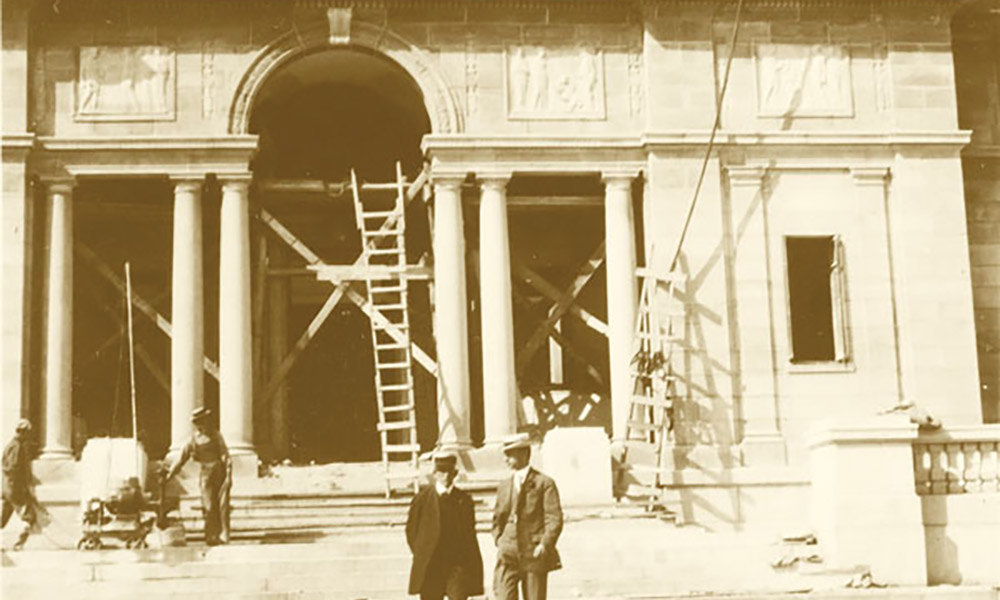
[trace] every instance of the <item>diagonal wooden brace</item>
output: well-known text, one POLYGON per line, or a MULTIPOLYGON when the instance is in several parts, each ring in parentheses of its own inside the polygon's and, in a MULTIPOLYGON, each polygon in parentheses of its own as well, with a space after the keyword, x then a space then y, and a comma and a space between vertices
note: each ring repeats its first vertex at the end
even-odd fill
MULTIPOLYGON (((108 266, 104 264, 96 254, 85 245, 78 242, 75 246, 75 251, 81 258, 121 292, 125 294, 125 284, 108 266)), ((170 338, 172 338, 171 323, 164 317, 148 302, 133 291, 132 298, 134 306, 144 315, 153 321, 156 326, 170 338)), ((203 367, 206 372, 218 381, 219 377, 218 365, 206 356, 203 360, 203 367)))

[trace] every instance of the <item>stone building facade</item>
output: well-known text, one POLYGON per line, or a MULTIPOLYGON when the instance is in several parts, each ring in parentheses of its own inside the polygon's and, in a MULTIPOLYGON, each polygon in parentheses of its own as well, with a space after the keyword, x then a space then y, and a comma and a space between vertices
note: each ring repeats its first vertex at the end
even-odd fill
POLYGON ((863 420, 899 404, 917 404, 948 425, 971 426, 1000 419, 997 278, 1000 267, 1000 108, 997 17, 987 3, 938 0, 810 2, 443 0, 256 0, 252 2, 11 0, 3 4, 3 432, 22 414, 42 424, 42 461, 71 462, 75 436, 114 433, 127 410, 120 357, 122 261, 131 262, 137 298, 140 427, 149 447, 164 452, 186 439, 192 407, 214 406, 230 448, 245 459, 362 460, 378 456, 367 315, 347 287, 331 302, 333 286, 305 264, 351 265, 361 247, 342 184, 353 167, 367 181, 388 181, 398 160, 410 182, 427 173, 427 192, 411 205, 411 262, 424 268, 412 301, 418 425, 422 446, 485 447, 530 421, 520 399, 531 392, 561 398, 577 422, 604 427, 613 441, 623 439, 632 393, 630 370, 638 293, 636 267, 666 270, 697 195, 679 257, 685 315, 670 469, 677 484, 697 488, 715 518, 737 523, 797 506, 808 487, 808 432, 819 420, 863 420), (301 242, 290 247, 268 227, 266 213, 301 242))

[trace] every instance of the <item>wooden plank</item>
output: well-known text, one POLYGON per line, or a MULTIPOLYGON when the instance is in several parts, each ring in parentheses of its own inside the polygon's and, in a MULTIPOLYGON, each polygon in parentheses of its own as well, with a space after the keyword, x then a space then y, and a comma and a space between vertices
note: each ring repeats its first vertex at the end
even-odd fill
POLYGON ((271 376, 263 393, 263 403, 267 404, 280 387, 284 379, 320 328, 325 322, 345 292, 340 286, 331 292, 326 301, 314 317, 303 333, 296 341, 292 348, 281 362, 275 372, 271 376))
POLYGON ((573 281, 561 295, 547 318, 534 333, 522 350, 518 358, 515 371, 520 374, 531 360, 536 352, 549 337, 549 332, 557 321, 561 319, 575 300, 577 296, 605 260, 605 243, 602 241, 585 263, 581 267, 573 281))
MULTIPOLYGON (((90 266, 114 286, 124 295, 125 291, 124 282, 99 259, 95 253, 82 243, 76 243, 75 248, 76 253, 90 266)), ((155 325, 169 337, 172 338, 171 323, 157 311, 152 305, 137 294, 133 294, 133 304, 141 313, 154 322, 155 325)), ((203 367, 206 372, 218 381, 219 373, 218 365, 206 356, 203 360, 203 367)))
MULTIPOLYGON (((555 302, 559 300, 562 292, 536 272, 521 263, 513 263, 512 267, 515 274, 522 278, 525 282, 555 302)), ((607 324, 582 307, 576 304, 571 304, 568 309, 569 313, 581 319, 583 323, 607 338, 608 332, 607 324)))
MULTIPOLYGON (((265 210, 261 209, 261 219, 270 227, 295 251, 312 266, 319 266, 323 264, 319 257, 300 241, 286 228, 265 210)), ((339 283, 328 282, 353 302, 367 315, 384 326, 391 326, 392 324, 384 315, 369 305, 366 298, 349 288, 349 282, 343 281, 339 283)), ((436 362, 414 342, 411 341, 410 345, 413 358, 432 375, 437 377, 437 369, 436 362)), ((389 335, 398 341, 403 341, 404 337, 398 330, 391 328, 387 329, 389 335)), ((355 261, 354 266, 364 265, 360 257, 355 261)))
POLYGON ((427 266, 419 265, 409 265, 402 267, 375 265, 366 266, 362 265, 318 265, 306 267, 306 271, 322 281, 330 281, 336 283, 344 281, 385 280, 400 277, 410 280, 430 280, 433 276, 433 269, 427 266))

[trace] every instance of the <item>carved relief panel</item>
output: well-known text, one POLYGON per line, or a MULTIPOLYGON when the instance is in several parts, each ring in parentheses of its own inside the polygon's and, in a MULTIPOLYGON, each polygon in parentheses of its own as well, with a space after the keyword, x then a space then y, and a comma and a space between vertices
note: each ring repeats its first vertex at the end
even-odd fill
POLYGON ((161 46, 94 46, 79 48, 79 67, 75 99, 76 121, 109 121, 170 120, 175 117, 175 100, 176 64, 174 51, 161 46))
POLYGON ((849 117, 853 115, 852 88, 849 55, 844 47, 825 45, 773 44, 759 44, 756 48, 758 115, 765 117, 849 117))
POLYGON ((507 115, 509 119, 529 120, 540 119, 605 119, 605 90, 602 52, 590 48, 580 47, 555 48, 525 45, 508 47, 506 52, 505 81, 507 115))

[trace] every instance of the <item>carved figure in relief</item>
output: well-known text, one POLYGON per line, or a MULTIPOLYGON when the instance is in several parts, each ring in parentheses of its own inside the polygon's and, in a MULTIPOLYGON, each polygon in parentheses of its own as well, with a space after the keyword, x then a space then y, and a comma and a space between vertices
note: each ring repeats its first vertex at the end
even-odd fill
POLYGON ((760 105, 761 113, 770 116, 791 116, 796 115, 819 116, 834 116, 847 114, 850 110, 849 66, 844 51, 838 47, 820 44, 807 46, 784 44, 770 44, 758 46, 760 105))
POLYGON ((509 71, 511 102, 512 107, 517 110, 525 108, 525 96, 527 88, 528 76, 528 69, 524 55, 523 48, 517 46, 510 58, 509 71))
POLYGON ((581 49, 577 61, 575 92, 573 104, 573 109, 593 109, 596 105, 596 97, 597 71, 594 63, 595 59, 594 55, 585 50, 581 49))
POLYGON ((544 49, 540 49, 538 52, 527 57, 528 73, 526 88, 526 92, 525 105, 530 108, 537 109, 545 108, 547 105, 548 83, 548 76, 546 64, 546 53, 544 49))
POLYGON ((80 49, 80 68, 78 82, 78 114, 84 116, 166 115, 172 111, 173 96, 171 87, 173 76, 173 53, 161 47, 92 47, 80 49))

